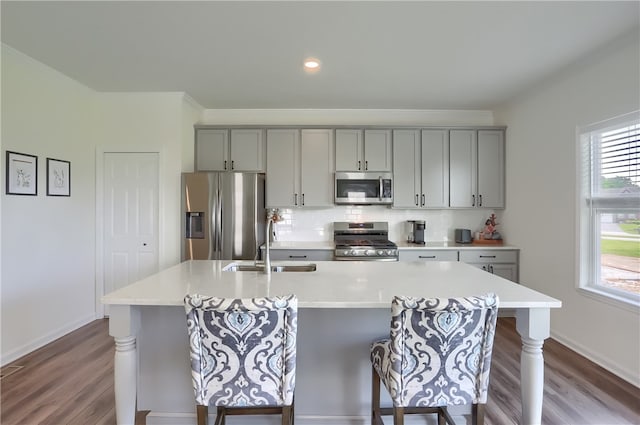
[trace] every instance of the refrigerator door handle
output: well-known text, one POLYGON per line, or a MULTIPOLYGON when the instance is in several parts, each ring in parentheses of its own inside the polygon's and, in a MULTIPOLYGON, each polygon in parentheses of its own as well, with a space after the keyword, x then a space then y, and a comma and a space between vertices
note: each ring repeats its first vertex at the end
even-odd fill
POLYGON ((220 187, 221 182, 219 182, 218 193, 217 191, 218 205, 217 215, 218 225, 218 242, 217 249, 218 259, 222 259, 223 255, 222 249, 223 245, 224 236, 223 231, 222 204, 222 190, 220 187))

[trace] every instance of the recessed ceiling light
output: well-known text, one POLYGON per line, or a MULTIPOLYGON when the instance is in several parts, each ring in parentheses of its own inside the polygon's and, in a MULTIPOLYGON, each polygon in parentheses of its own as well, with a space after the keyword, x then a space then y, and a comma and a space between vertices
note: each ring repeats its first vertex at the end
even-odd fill
POLYGON ((309 58, 304 61, 304 66, 305 70, 310 71, 317 71, 320 67, 320 61, 317 59, 313 58, 309 58))

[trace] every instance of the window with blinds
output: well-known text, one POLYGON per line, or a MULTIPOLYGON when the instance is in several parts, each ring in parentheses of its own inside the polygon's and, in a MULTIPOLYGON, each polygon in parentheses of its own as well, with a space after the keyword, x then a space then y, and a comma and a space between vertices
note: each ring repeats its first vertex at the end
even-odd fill
POLYGON ((640 123, 620 127, 598 132, 591 132, 591 142, 594 153, 593 181, 594 185, 592 191, 594 196, 615 197, 632 197, 640 195, 640 123))
POLYGON ((640 112, 635 112, 621 117, 581 129, 579 136, 582 156, 579 166, 581 196, 579 208, 580 229, 579 233, 580 263, 579 287, 607 297, 640 306, 640 112))

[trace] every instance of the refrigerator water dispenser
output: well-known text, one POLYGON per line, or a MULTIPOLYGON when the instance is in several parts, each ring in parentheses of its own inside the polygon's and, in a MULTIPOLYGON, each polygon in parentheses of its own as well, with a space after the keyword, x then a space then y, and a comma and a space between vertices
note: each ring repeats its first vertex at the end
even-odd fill
POLYGON ((186 212, 186 223, 185 230, 186 228, 185 237, 188 239, 205 239, 204 228, 204 212, 186 212))

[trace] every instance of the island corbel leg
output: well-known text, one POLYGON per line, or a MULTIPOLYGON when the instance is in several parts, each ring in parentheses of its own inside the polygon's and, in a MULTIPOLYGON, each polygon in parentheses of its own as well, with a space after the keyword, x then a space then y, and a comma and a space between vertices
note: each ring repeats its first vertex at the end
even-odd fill
POLYGON ((520 363, 521 375, 522 419, 523 425, 534 425, 541 424, 544 383, 544 361, 542 348, 545 340, 550 334, 550 310, 546 308, 517 309, 516 320, 516 327, 522 341, 522 347, 520 363))
POLYGON ((114 368, 114 382, 116 417, 117 425, 135 425, 137 389, 137 360, 136 337, 139 328, 140 318, 139 310, 135 306, 119 305, 112 305, 110 309, 109 328, 110 335, 114 337, 115 345, 114 368))

